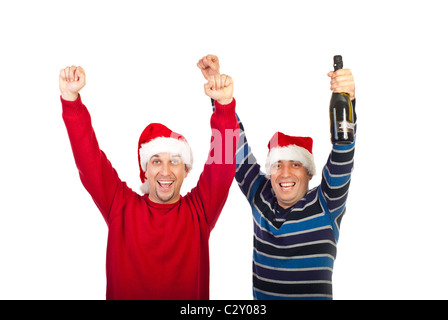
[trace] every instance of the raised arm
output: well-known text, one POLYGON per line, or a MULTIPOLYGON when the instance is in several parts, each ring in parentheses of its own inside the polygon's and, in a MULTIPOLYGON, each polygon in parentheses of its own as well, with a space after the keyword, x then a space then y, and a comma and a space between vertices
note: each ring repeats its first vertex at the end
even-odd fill
POLYGON ((252 202, 256 192, 260 185, 268 180, 265 174, 261 170, 260 166, 252 152, 251 147, 249 146, 242 122, 237 115, 240 132, 236 155, 237 166, 236 170, 235 179, 237 182, 240 189, 250 203, 252 202))
MULTIPOLYGON (((351 179, 351 175, 354 165, 355 141, 351 144, 345 145, 333 145, 332 149, 322 173, 321 194, 323 202, 330 213, 332 221, 335 223, 336 228, 334 229, 336 238, 338 238, 340 222, 345 212, 345 208, 351 179)), ((330 89, 334 92, 343 92, 348 93, 353 104, 355 127, 355 140, 356 142, 357 119, 355 108, 356 101, 355 98, 355 86, 353 76, 349 69, 341 69, 336 72, 331 71, 327 74, 331 78, 330 85, 330 89)))
POLYGON ((67 130, 75 161, 80 177, 82 183, 93 199, 108 224, 113 204, 113 199, 124 195, 124 190, 130 191, 120 179, 105 155, 100 149, 93 129, 89 112, 81 100, 79 92, 84 86, 86 82, 86 78, 84 70, 80 67, 73 66, 61 70, 59 78, 59 85, 61 93, 62 113, 63 119, 67 130))
MULTIPOLYGON (((260 172, 260 167, 251 151, 250 147, 248 144, 243 125, 237 114, 237 118, 240 132, 239 134, 238 143, 236 154, 236 169, 235 178, 241 190, 248 200, 250 203, 261 180, 266 179, 264 173, 260 172)), ((205 79, 215 75, 220 74, 220 67, 219 58, 214 55, 207 55, 200 59, 197 64, 198 67, 201 71, 205 79)), ((211 102, 214 103, 213 97, 211 102)))
POLYGON ((213 228, 218 218, 227 199, 229 190, 232 183, 235 172, 235 153, 237 141, 239 133, 238 125, 235 114, 235 109, 236 103, 233 97, 233 81, 231 77, 224 75, 217 74, 208 78, 208 82, 204 86, 204 90, 207 96, 216 101, 215 110, 212 115, 210 122, 212 131, 211 144, 208 159, 201 174, 196 188, 192 189, 192 196, 195 197, 198 204, 204 211, 210 230, 213 228))

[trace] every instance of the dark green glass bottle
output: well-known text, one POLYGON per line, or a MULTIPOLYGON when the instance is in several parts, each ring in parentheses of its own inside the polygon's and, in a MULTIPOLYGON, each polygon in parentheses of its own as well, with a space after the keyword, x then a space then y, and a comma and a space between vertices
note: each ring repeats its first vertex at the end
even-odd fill
MULTIPOLYGON (((353 106, 349 96, 347 93, 332 93, 329 109, 330 113, 330 120, 331 140, 332 144, 349 144, 354 142, 354 121, 353 106)), ((336 71, 343 68, 342 56, 336 55, 334 58, 334 71, 336 71)))

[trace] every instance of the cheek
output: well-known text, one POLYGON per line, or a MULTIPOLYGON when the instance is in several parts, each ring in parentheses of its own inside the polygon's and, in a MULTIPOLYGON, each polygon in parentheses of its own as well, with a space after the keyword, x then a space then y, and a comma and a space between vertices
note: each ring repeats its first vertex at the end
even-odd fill
POLYGON ((275 182, 277 179, 279 175, 278 174, 278 170, 276 169, 271 169, 271 173, 270 176, 271 182, 275 182))
POLYGON ((179 170, 178 170, 176 174, 176 176, 177 176, 179 180, 181 180, 185 179, 188 174, 187 171, 183 168, 179 170))
POLYGON ((148 168, 146 172, 145 171, 145 176, 147 180, 152 180, 152 178, 153 178, 157 175, 157 171, 155 169, 148 166, 148 168))
POLYGON ((276 183, 275 177, 271 175, 271 179, 270 177, 271 182, 271 186, 275 193, 277 193, 277 191, 281 189, 278 183, 277 181, 276 183))

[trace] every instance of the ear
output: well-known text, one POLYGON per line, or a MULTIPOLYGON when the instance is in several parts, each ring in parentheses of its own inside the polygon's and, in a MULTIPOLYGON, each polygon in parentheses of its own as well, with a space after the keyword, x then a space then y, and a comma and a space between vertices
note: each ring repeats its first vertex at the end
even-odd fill
POLYGON ((185 179, 188 175, 189 171, 186 165, 183 167, 185 168, 184 173, 184 177, 185 179))

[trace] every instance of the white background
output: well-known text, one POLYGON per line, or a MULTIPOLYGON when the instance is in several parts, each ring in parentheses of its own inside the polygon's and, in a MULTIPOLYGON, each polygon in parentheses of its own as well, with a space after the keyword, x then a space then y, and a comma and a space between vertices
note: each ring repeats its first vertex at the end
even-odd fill
MULTIPOLYGON (((204 79, 196 66, 197 59, 209 53, 217 54, 221 61, 221 71, 234 77, 238 113, 244 122, 249 141, 260 163, 264 165, 268 141, 275 131, 313 137, 316 165, 321 171, 330 150, 328 118, 329 82, 326 73, 331 70, 333 54, 343 54, 345 66, 353 71, 356 85, 358 132, 355 166, 346 215, 343 220, 334 273, 334 299, 448 299, 446 189, 447 81, 446 4, 442 1, 264 1, 260 0, 192 1, 97 1, 1 1, 0 13, 0 299, 104 299, 107 227, 90 197, 80 183, 61 116, 58 85, 59 70, 68 65, 82 65, 87 72, 87 84, 82 92, 83 100, 89 109, 100 145, 124 181, 136 191, 140 185, 137 158, 137 142, 142 129, 151 122, 161 122, 188 138, 195 156, 195 167, 184 183, 182 194, 188 192, 196 183, 209 150, 211 104, 203 92, 204 79)), ((227 203, 210 239, 211 271, 211 299, 252 299, 251 281, 252 225, 250 207, 234 182, 227 203)), ((318 174, 311 182, 311 188, 321 182, 318 174)))

